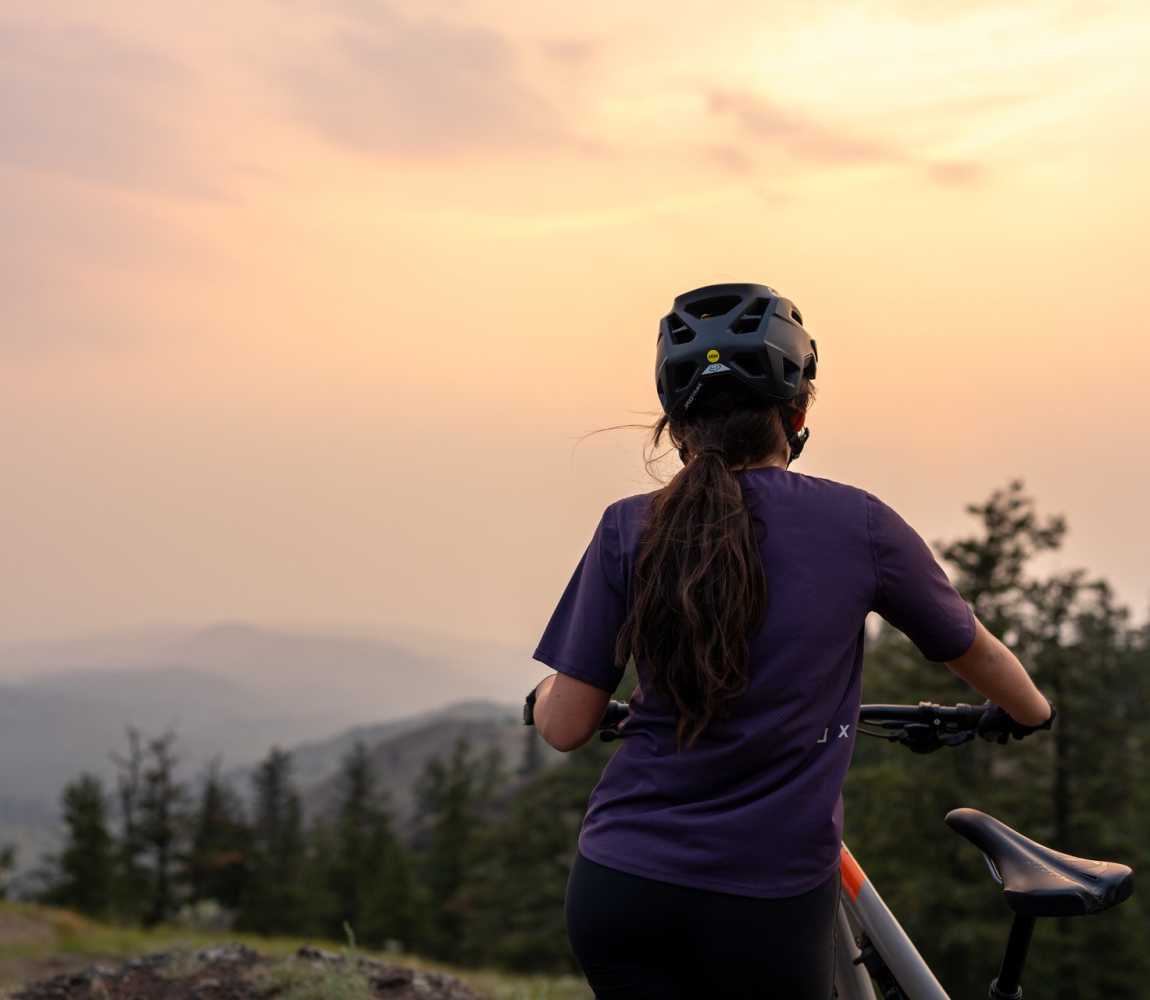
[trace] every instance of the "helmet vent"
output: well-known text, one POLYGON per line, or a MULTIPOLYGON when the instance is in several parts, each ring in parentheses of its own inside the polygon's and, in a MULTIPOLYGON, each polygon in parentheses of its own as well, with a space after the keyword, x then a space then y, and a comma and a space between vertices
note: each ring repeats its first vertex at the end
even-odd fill
POLYGON ((764 377, 766 374, 761 358, 756 353, 736 353, 732 358, 733 363, 748 376, 756 378, 764 377))
POLYGON ((732 333, 739 334, 752 333, 758 330, 766 313, 770 299, 759 298, 754 301, 730 327, 732 333))
POLYGON ((736 295, 722 295, 710 297, 696 301, 688 305, 683 306, 684 310, 694 317, 700 319, 705 319, 724 315, 736 307, 741 302, 741 297, 736 295))
POLYGON ((694 339, 695 335, 695 331, 680 317, 676 314, 672 312, 667 318, 669 335, 673 344, 679 345, 688 343, 694 339))
POLYGON ((673 392, 678 392, 684 389, 690 382, 695 373, 696 365, 693 361, 683 361, 670 366, 670 377, 671 387, 673 392))
POLYGON ((792 306, 790 312, 791 319, 800 326, 802 325, 802 316, 798 309, 792 306))
POLYGON ((787 358, 783 358, 783 380, 787 385, 794 386, 798 385, 800 375, 802 370, 800 366, 787 358))

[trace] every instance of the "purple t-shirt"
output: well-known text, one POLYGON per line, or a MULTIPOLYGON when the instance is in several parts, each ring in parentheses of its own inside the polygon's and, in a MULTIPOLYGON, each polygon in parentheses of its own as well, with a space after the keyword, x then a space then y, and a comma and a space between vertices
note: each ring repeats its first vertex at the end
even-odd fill
MULTIPOLYGON (((839 865, 843 815, 841 792, 853 749, 860 699, 865 617, 874 610, 907 635, 930 661, 954 660, 969 648, 974 636, 974 617, 919 535, 890 508, 865 491, 772 467, 737 472, 748 507, 765 528, 761 549, 767 576, 768 608, 764 624, 751 641, 749 686, 727 718, 713 721, 691 748, 676 753, 674 704, 657 693, 640 667, 625 738, 591 794, 578 843, 587 858, 609 867, 671 883, 756 897, 795 896, 824 882, 839 865)), ((608 506, 534 653, 534 658, 566 674, 613 693, 623 674, 613 663, 614 643, 628 607, 635 556, 653 493, 627 497, 608 506)))

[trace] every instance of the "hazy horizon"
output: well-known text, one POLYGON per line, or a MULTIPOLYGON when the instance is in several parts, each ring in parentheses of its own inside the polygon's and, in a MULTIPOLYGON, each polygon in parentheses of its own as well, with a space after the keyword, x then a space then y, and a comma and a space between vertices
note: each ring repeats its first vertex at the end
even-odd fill
POLYGON ((242 621, 273 627, 411 629, 506 645, 528 658, 605 505, 650 488, 636 431, 579 437, 595 429, 652 417, 655 326, 680 290, 725 279, 768 282, 798 303, 822 353, 810 447, 794 470, 864 486, 894 506, 931 542, 970 530, 963 507, 1019 476, 1045 512, 1066 514, 1071 535, 1052 567, 1081 566, 1109 580, 1141 620, 1150 604, 1144 519, 1150 497, 1149 284, 1139 272, 1150 232, 1150 81, 1139 71, 1150 35, 1141 3, 842 3, 728 4, 720 21, 701 3, 527 7, 502 0, 463 0, 434 10, 409 2, 241 0, 201 18, 165 2, 79 0, 64 10, 13 0, 0 17, 0 223, 0 416, 8 432, 0 520, 6 558, 0 590, 0 642, 35 641, 167 624, 242 621))

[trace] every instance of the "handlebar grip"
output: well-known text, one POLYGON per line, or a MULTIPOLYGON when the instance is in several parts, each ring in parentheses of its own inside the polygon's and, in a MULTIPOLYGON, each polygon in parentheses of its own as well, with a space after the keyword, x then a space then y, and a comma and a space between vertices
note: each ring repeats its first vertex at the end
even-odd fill
POLYGON ((986 710, 985 706, 961 703, 954 706, 956 715, 960 718, 972 724, 972 728, 977 726, 978 723, 982 718, 986 710))
POLYGON ((613 700, 608 703, 602 719, 599 725, 599 729, 613 729, 620 723, 626 719, 630 713, 629 705, 625 702, 617 700, 613 700))

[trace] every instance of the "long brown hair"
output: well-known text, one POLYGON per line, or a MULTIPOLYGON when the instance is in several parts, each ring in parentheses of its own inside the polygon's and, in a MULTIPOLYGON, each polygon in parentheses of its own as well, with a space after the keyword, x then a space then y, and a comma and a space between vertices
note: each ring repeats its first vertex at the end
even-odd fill
POLYGON ((738 384, 709 392, 694 405, 688 418, 660 417, 651 430, 653 451, 666 433, 685 465, 654 497, 649 518, 640 540, 634 573, 634 596, 616 642, 616 663, 625 664, 630 657, 650 668, 655 689, 672 700, 678 711, 676 738, 678 749, 689 748, 714 718, 748 687, 749 640, 765 618, 767 603, 767 580, 760 553, 760 537, 766 526, 753 519, 732 469, 788 456, 785 419, 809 406, 814 388, 805 381, 798 398, 787 404, 763 404, 738 384))

